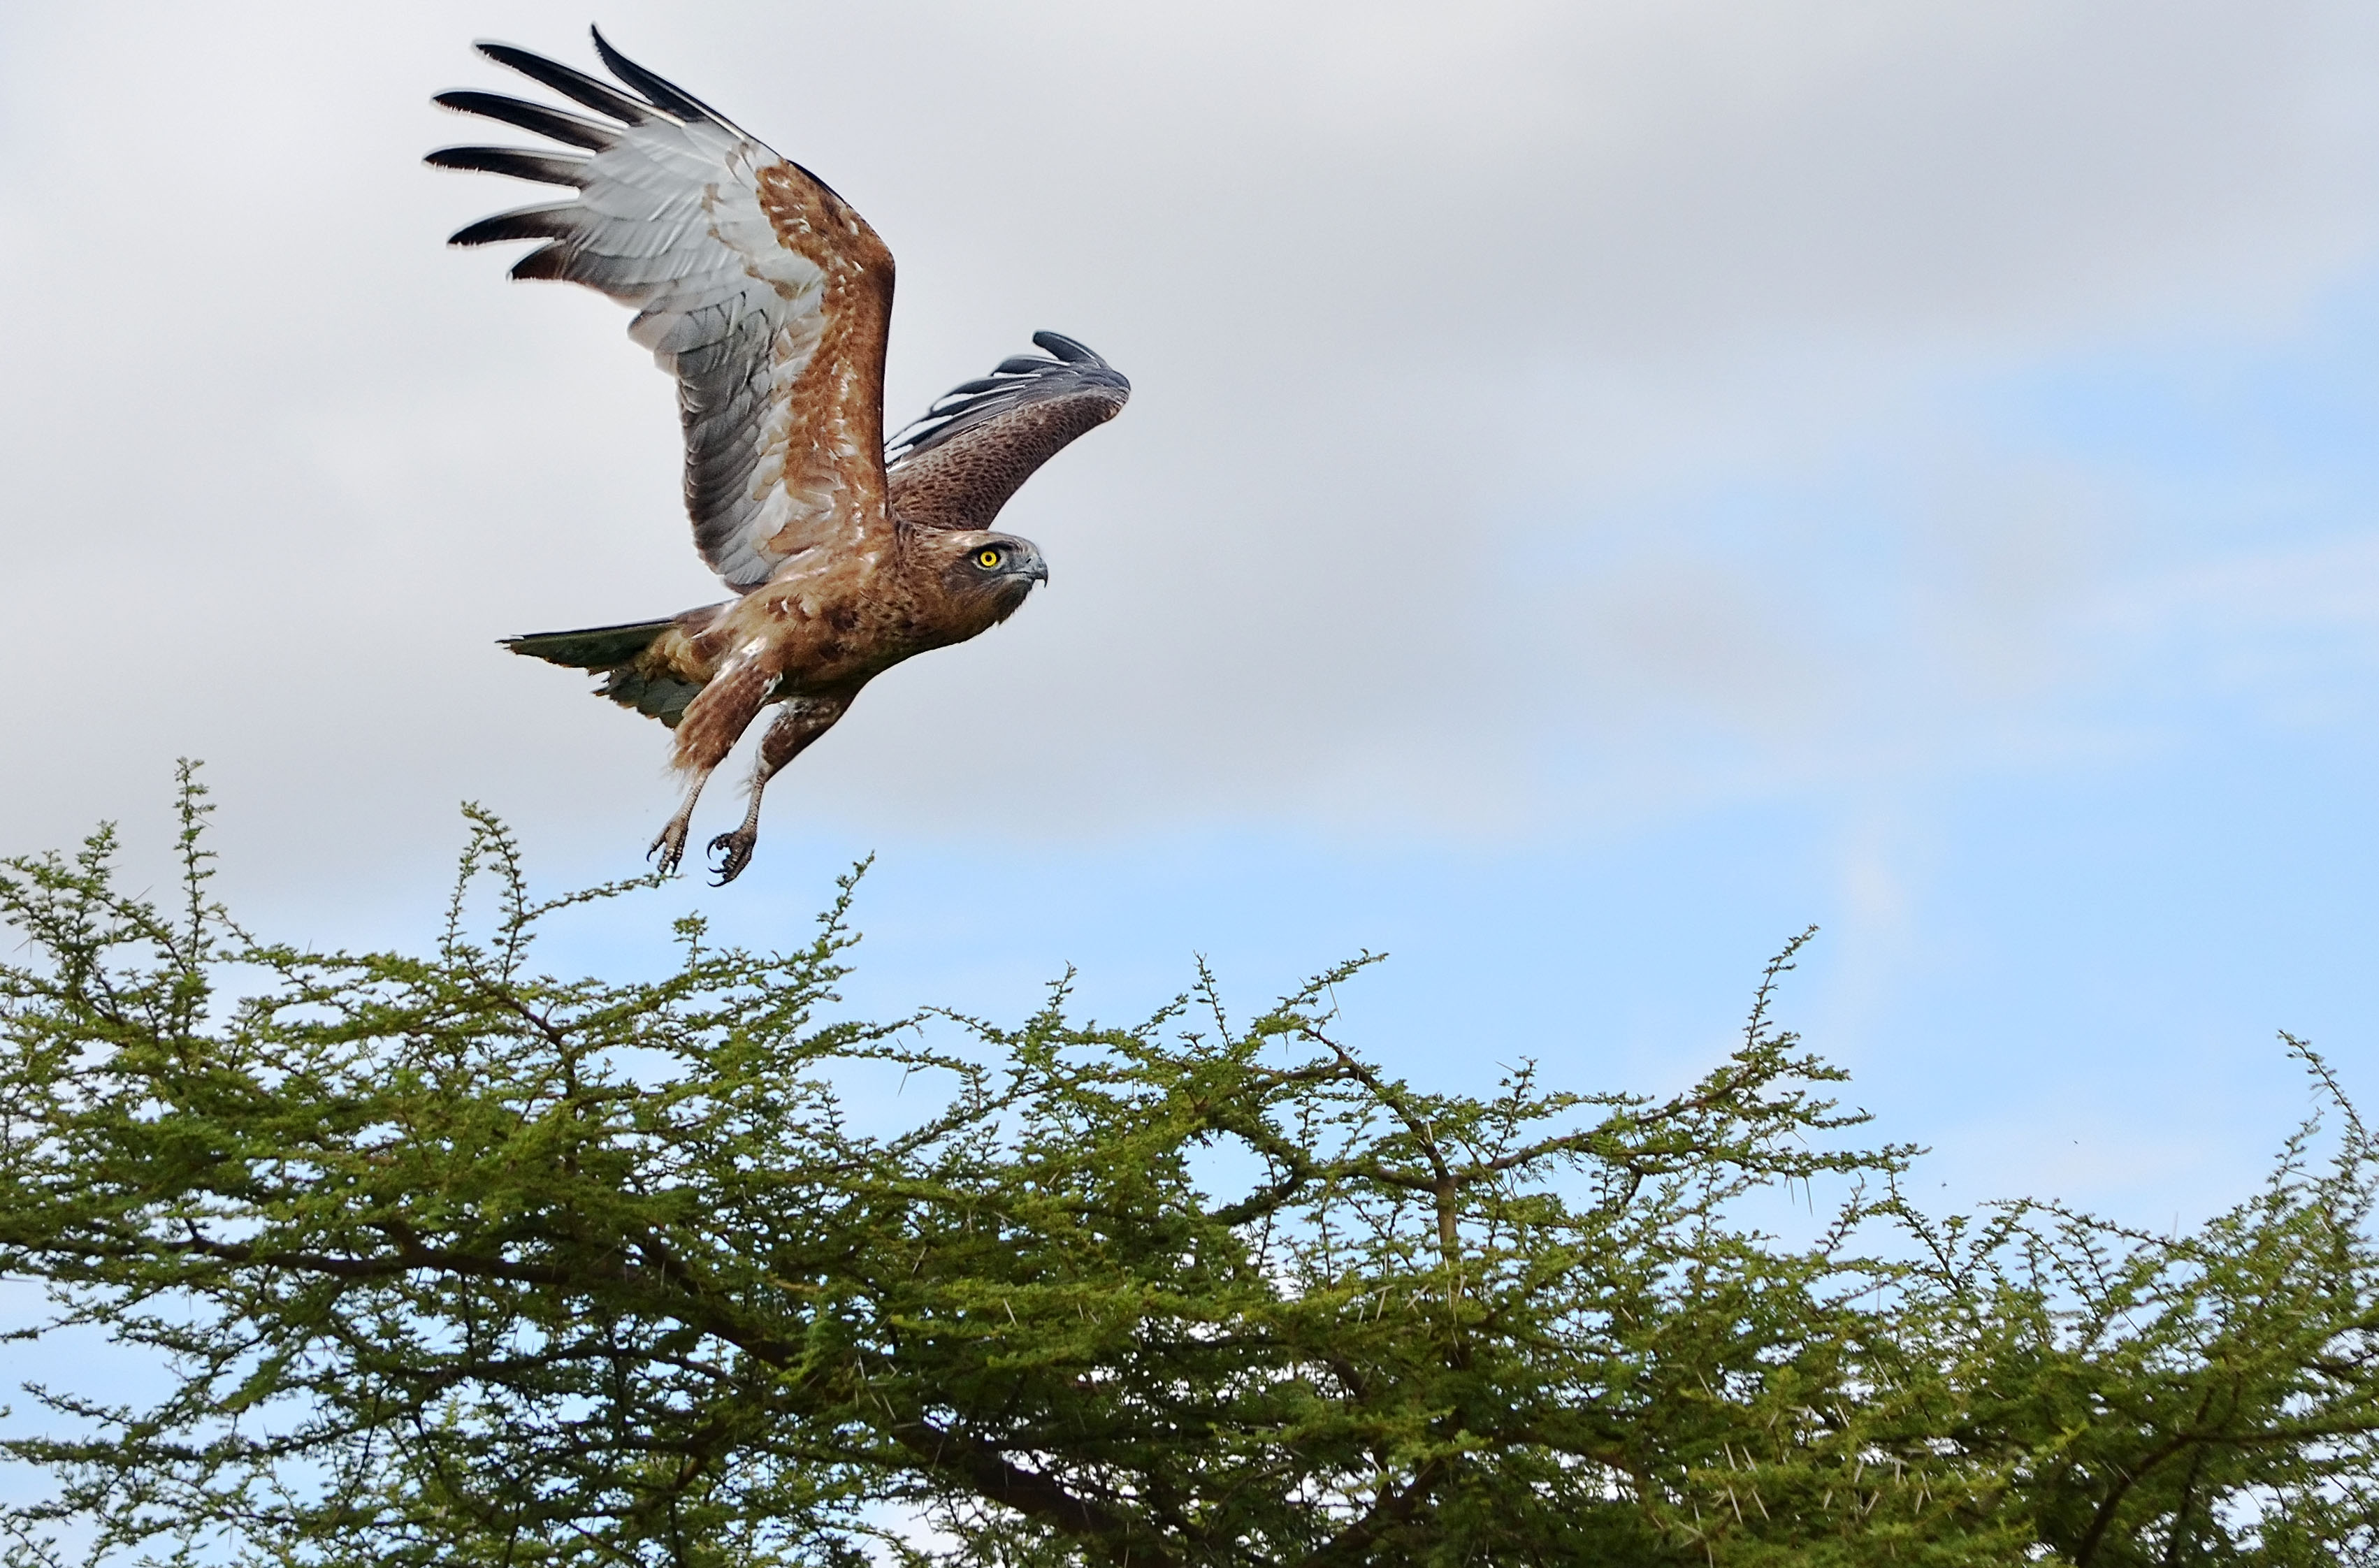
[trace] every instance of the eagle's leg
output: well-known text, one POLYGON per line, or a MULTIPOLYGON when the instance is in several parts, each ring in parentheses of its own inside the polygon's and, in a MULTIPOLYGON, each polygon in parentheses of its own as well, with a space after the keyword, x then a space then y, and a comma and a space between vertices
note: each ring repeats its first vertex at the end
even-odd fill
POLYGON ((707 780, 776 690, 778 679, 749 663, 722 670, 689 703, 676 729, 673 766, 688 776, 682 803, 653 842, 646 858, 657 858, 662 874, 674 874, 682 859, 694 807, 707 780))
POLYGON ((690 827, 690 819, 703 787, 713 768, 705 766, 690 781, 680 809, 669 821, 648 849, 647 861, 658 859, 658 869, 662 875, 674 874, 682 860, 690 827))
POLYGON ((758 822, 764 792, 770 779, 843 716, 855 693, 834 694, 804 694, 788 700, 763 737, 751 784, 746 815, 739 828, 713 838, 708 849, 719 858, 714 867, 719 886, 732 881, 748 865, 756 843, 758 822))

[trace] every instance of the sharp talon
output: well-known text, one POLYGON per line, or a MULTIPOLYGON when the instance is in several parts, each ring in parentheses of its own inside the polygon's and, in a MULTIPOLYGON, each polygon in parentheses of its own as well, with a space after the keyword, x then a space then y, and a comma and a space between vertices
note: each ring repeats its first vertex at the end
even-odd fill
POLYGON ((720 858, 713 869, 718 875, 714 886, 723 886, 735 879, 749 863, 756 842, 756 835, 739 830, 716 837, 709 844, 711 853, 720 858))
POLYGON ((658 870, 664 876, 676 874, 682 857, 686 831, 682 825, 671 822, 654 841, 647 852, 648 862, 658 856, 658 870))

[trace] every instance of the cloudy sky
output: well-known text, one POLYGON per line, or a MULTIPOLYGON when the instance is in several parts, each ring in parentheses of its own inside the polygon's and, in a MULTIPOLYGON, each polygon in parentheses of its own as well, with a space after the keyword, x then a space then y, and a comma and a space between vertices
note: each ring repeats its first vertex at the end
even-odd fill
MULTIPOLYGON (((1943 1200, 2053 1191, 2144 1220, 2198 1213, 2240 1190, 2305 1101, 2273 1031, 2309 1034, 2379 1104, 2379 1031, 2366 985, 2379 945, 2379 14, 2359 5, 1757 4, 621 4, 596 17, 616 43, 818 171, 863 211, 900 258, 890 387, 896 420, 1052 327, 1084 338, 1134 379, 1131 408, 1036 477, 1006 518, 1051 557, 1054 584, 1005 629, 896 671, 773 790, 755 869, 725 891, 687 881, 561 934, 554 960, 632 964, 684 908, 755 943, 794 935, 851 859, 874 850, 855 1003, 1019 1012, 1069 961, 1101 1013, 1144 1012, 1208 954, 1245 1006, 1362 947, 1395 958, 1345 995, 1350 1037, 1414 1076, 1457 1084, 1526 1054, 1581 1087, 1673 1083, 1721 1050, 1764 957, 1810 921, 1825 927, 1784 1007, 1897 1136, 1925 1140, 1943 1200)), ((521 87, 466 46, 489 36, 589 65, 582 9, 484 0, 400 6, 75 5, 0 11, 0 529, 13 709, 0 772, 0 851, 61 846, 108 816, 159 866, 173 758, 203 756, 218 795, 226 892, 263 927, 328 940, 422 940, 472 798, 511 819, 549 886, 627 874, 672 803, 661 731, 492 646, 501 634, 665 614, 718 597, 685 541, 670 389, 600 297, 502 279, 502 257, 443 247, 452 228, 537 192, 417 162, 476 131, 428 103, 439 89, 521 87)))

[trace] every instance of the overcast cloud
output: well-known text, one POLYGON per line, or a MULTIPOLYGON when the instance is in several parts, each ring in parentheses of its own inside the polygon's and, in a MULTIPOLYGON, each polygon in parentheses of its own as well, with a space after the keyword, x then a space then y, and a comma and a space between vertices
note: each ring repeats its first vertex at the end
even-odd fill
MULTIPOLYGON (((1606 831, 1691 802, 2135 746, 2140 725, 2090 705, 2153 669, 2220 668, 2242 690, 2288 681, 2290 647, 2379 626, 2379 537, 2366 517, 2284 540, 2176 524, 2169 498, 1992 421, 1995 388, 2177 335, 2253 349, 2372 266, 2379 202, 2379 13, 2355 5, 1659 4, 611 6, 600 18, 615 43, 818 171, 863 211, 900 256, 893 419, 1053 327, 1084 338, 1134 378, 1133 405, 1034 479, 1007 519, 1047 549, 1055 581, 1006 629, 896 671, 772 795, 771 831, 805 819, 879 838, 964 831, 965 802, 996 799, 1013 831, 1106 837, 1205 819, 1462 838, 1606 831)), ((445 233, 535 190, 420 167, 422 152, 479 133, 427 103, 442 88, 522 86, 465 47, 489 35, 588 64, 580 9, 486 0, 472 5, 13 6, 0 19, 0 438, 6 484, 1 594, 15 659, 6 848, 59 843, 100 815, 151 812, 175 754, 208 756, 251 862, 299 881, 444 854, 457 797, 482 797, 549 838, 616 837, 624 867, 670 806, 663 732, 583 695, 576 676, 501 655, 496 636, 668 612, 718 597, 685 540, 669 387, 599 297, 504 281, 499 256, 445 250, 445 233)))

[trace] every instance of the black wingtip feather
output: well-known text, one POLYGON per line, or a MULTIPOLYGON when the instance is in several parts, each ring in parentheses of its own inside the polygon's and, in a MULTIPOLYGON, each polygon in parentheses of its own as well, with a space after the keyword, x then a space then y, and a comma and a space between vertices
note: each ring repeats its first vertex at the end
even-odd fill
POLYGON ((517 239, 564 239, 576 233, 571 207, 517 210, 490 216, 458 230, 448 239, 451 245, 468 247, 517 239))
POLYGON ((532 281, 548 280, 571 281, 569 267, 572 258, 570 250, 559 243, 545 245, 523 257, 508 270, 508 275, 517 281, 532 281))
POLYGON ((436 94, 432 103, 454 111, 496 120, 588 151, 602 151, 617 144, 618 135, 613 129, 549 107, 489 92, 460 90, 436 94))
POLYGON ((631 98, 584 73, 515 46, 483 41, 476 45, 485 56, 547 86, 583 105, 633 127, 650 122, 658 106, 631 98))
POLYGON ((606 66, 616 77, 657 105, 682 118, 702 119, 726 125, 725 117, 702 101, 622 54, 600 34, 599 28, 589 27, 595 48, 606 66))
POLYGON ((1104 358, 1086 345, 1063 334, 1050 331, 1041 331, 1034 333, 1032 340, 1035 345, 1066 363, 1112 368, 1104 358))
POLYGON ((574 187, 583 186, 588 178, 585 159, 538 153, 525 150, 487 147, 456 147, 439 150, 426 156, 424 162, 432 166, 454 170, 490 173, 543 183, 574 187))

